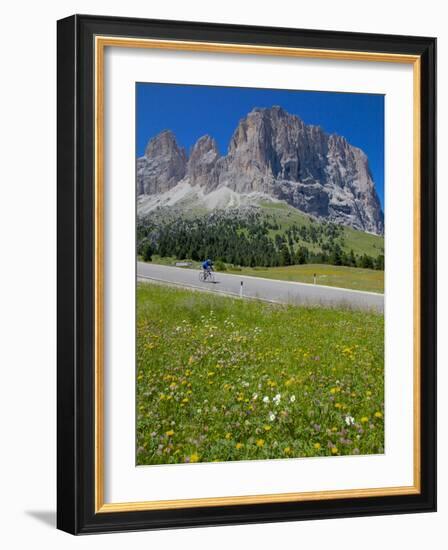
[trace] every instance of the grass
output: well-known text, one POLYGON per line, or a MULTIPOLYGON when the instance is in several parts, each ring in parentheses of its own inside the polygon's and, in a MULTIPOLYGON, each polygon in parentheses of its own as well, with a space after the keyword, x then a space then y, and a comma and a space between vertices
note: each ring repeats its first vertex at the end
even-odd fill
POLYGON ((137 286, 137 464, 156 464, 384 453, 384 361, 383 316, 361 312, 273 305, 144 283, 137 286))
POLYGON ((384 272, 376 270, 320 264, 305 264, 282 267, 262 268, 263 267, 247 268, 247 267, 235 269, 228 267, 227 272, 279 280, 313 283, 315 273, 317 284, 381 293, 384 293, 384 272))

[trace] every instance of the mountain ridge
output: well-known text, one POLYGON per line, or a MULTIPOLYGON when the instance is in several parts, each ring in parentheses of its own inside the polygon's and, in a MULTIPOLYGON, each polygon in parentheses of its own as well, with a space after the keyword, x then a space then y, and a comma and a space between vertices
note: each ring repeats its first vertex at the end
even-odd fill
POLYGON ((188 153, 179 145, 172 130, 164 130, 150 140, 143 156, 137 159, 137 211, 144 214, 161 205, 179 204, 187 198, 211 204, 213 208, 236 204, 255 203, 260 197, 274 201, 282 201, 311 216, 377 234, 384 233, 384 218, 366 155, 361 149, 350 144, 343 136, 327 133, 319 126, 305 124, 298 116, 289 113, 279 106, 268 108, 255 108, 240 120, 230 140, 227 153, 222 156, 214 137, 207 135, 200 137, 188 153))

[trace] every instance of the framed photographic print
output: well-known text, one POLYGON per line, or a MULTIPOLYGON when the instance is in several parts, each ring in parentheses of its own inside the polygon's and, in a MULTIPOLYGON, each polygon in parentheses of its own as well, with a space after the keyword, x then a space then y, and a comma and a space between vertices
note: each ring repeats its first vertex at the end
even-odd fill
POLYGON ((434 511, 436 504, 435 424, 436 308, 435 159, 435 38, 428 38, 75 15, 58 21, 58 528, 74 534, 145 529, 434 511))

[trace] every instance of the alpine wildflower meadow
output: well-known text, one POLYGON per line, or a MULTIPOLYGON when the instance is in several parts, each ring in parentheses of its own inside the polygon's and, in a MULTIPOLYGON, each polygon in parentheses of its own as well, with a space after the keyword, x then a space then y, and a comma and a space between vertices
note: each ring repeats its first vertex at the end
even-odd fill
POLYGON ((137 465, 209 462, 260 459, 282 459, 302 457, 379 454, 384 453, 384 318, 381 314, 342 309, 313 308, 272 304, 254 300, 247 300, 142 282, 137 287, 137 437, 137 465))

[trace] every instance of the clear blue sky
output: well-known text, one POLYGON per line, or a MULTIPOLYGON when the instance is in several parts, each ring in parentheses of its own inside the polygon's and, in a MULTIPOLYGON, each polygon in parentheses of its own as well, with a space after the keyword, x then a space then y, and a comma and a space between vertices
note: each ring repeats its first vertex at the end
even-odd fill
POLYGON ((384 209, 384 96, 375 94, 363 94, 222 87, 143 83, 136 83, 136 134, 137 156, 142 156, 148 141, 162 130, 171 129, 176 136, 178 143, 189 151, 199 137, 208 134, 215 138, 218 144, 221 154, 226 154, 230 139, 240 119, 244 117, 255 107, 268 107, 279 105, 289 112, 298 116, 307 124, 320 125, 327 133, 336 133, 345 137, 351 144, 361 148, 367 155, 379 198, 384 209))

